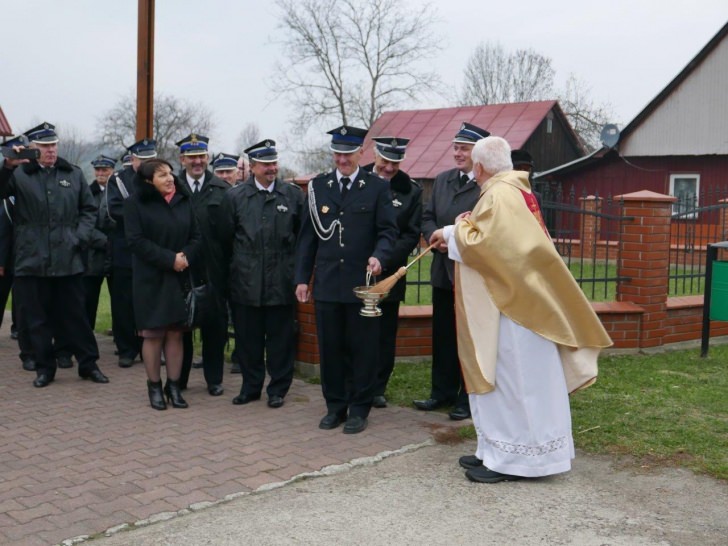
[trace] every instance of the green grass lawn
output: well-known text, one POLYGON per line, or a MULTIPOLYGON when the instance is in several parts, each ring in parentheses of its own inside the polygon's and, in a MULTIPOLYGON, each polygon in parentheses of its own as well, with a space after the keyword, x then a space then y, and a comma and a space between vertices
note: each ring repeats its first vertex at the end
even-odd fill
MULTIPOLYGON (((602 356, 599 377, 595 385, 571 396, 573 428, 576 447, 589 453, 633 456, 640 465, 665 465, 686 467, 728 481, 728 345, 710 348, 709 358, 701 359, 697 349, 646 355, 602 356)), ((397 363, 388 387, 387 396, 393 405, 411 406, 412 400, 429 397, 430 381, 430 363, 397 363)), ((474 437, 473 426, 466 426, 461 433, 463 437, 474 437)))

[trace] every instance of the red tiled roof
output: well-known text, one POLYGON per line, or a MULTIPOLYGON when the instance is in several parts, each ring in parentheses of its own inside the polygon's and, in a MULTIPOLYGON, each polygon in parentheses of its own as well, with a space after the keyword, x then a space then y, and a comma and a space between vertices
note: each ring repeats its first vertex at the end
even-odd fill
POLYGON ((402 169, 415 179, 433 179, 437 174, 454 166, 451 154, 452 140, 463 122, 469 122, 507 140, 513 149, 522 148, 548 113, 558 102, 553 101, 545 101, 421 110, 409 110, 386 112, 377 119, 369 130, 362 158, 362 165, 374 161, 371 137, 386 136, 397 136, 411 139, 407 149, 406 159, 402 163, 402 169))
POLYGON ((0 136, 12 136, 13 132, 8 121, 3 112, 0 106, 0 136))

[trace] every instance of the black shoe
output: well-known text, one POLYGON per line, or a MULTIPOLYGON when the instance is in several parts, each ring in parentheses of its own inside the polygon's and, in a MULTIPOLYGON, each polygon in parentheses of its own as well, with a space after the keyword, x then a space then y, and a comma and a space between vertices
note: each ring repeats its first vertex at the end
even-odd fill
POLYGON ((134 360, 133 358, 125 357, 120 357, 118 361, 118 363, 119 367, 124 368, 129 368, 133 366, 134 360))
POLYGON ((483 460, 480 459, 473 455, 467 455, 459 458, 459 465, 467 470, 483 466, 483 460))
POLYGON ((164 399, 164 395, 161 381, 156 382, 152 382, 147 379, 148 394, 151 407, 156 410, 166 410, 167 406, 164 399))
POLYGON ((11 339, 16 340, 19 338, 17 329, 13 326, 11 329, 10 335, 11 339))
POLYGON ((24 360, 23 359, 22 366, 23 370, 28 371, 35 371, 36 369, 36 363, 33 358, 28 358, 24 360))
POLYGON ((496 483, 504 481, 513 481, 522 480, 521 476, 508 475, 499 473, 484 466, 470 469, 465 472, 466 477, 471 481, 481 483, 496 483))
POLYGON ((195 369, 200 369, 204 367, 204 365, 203 361, 199 361, 197 362, 193 362, 192 364, 192 368, 195 369))
POLYGON ((442 407, 448 404, 446 401, 432 398, 429 398, 425 400, 414 400, 413 403, 416 408, 423 411, 431 411, 442 407))
POLYGON ((457 406, 448 414, 451 420, 457 421, 466 419, 471 417, 471 413, 468 407, 457 406))
POLYGON ((373 397, 372 404, 373 408, 386 408, 387 406, 387 401, 384 395, 378 395, 373 397))
POLYGON ((84 380, 90 380, 95 383, 109 383, 109 379, 98 369, 95 369, 87 374, 79 375, 84 380))
POLYGON ((261 396, 260 393, 256 394, 241 393, 233 399, 232 403, 235 405, 244 405, 254 401, 260 400, 261 396))
POLYGON ((224 392, 224 388, 219 384, 214 384, 212 385, 208 385, 208 393, 212 396, 219 396, 223 394, 224 392))
POLYGON ((181 391, 179 382, 168 379, 165 386, 164 391, 167 397, 168 402, 175 408, 188 408, 188 404, 181 395, 181 391))
POLYGON ((239 363, 233 361, 230 372, 232 374, 240 374, 241 372, 240 366, 239 363))
POLYGON ((280 396, 276 395, 273 395, 269 397, 267 404, 270 408, 279 408, 283 406, 284 404, 284 398, 280 396))
POLYGON ((33 382, 33 386, 39 388, 45 387, 51 383, 55 379, 47 373, 40 373, 33 382))
POLYGON ((343 432, 346 434, 355 434, 361 432, 366 429, 368 424, 367 419, 359 416, 348 417, 346 424, 344 425, 343 432))
POLYGON ((346 421, 346 418, 334 413, 330 413, 322 418, 319 424, 319 428, 325 430, 329 430, 337 428, 340 424, 346 421))
POLYGON ((60 356, 56 358, 56 363, 58 368, 69 369, 73 367, 73 362, 70 356, 60 356))

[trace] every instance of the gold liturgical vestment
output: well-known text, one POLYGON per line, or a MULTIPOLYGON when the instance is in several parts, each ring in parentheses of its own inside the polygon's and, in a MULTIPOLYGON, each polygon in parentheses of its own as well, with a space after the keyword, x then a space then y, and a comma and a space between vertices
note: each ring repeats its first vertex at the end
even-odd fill
POLYGON ((532 198, 527 172, 510 171, 496 174, 483 185, 480 198, 469 217, 455 224, 453 235, 463 263, 456 263, 455 284, 455 300, 458 350, 467 391, 472 394, 488 393, 495 388, 499 322, 501 313, 520 325, 555 343, 558 347, 569 393, 588 386, 596 380, 598 355, 601 349, 610 346, 612 342, 597 316, 555 248, 540 221, 540 210, 531 211, 523 197, 532 198))

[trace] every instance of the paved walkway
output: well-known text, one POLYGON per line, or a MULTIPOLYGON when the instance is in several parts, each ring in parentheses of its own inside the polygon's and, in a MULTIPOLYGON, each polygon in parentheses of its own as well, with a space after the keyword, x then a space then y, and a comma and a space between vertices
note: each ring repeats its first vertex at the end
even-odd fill
POLYGON ((104 386, 79 379, 76 368, 58 371, 55 382, 42 390, 32 387, 33 373, 23 371, 6 320, 0 334, 0 359, 5 370, 0 381, 0 544, 55 544, 69 538, 99 533, 120 524, 137 522, 165 512, 175 512, 195 504, 219 500, 304 473, 430 440, 433 427, 453 425, 444 414, 428 414, 405 408, 373 409, 367 431, 357 435, 344 435, 341 428, 323 432, 316 427, 325 410, 319 386, 295 381, 283 407, 272 411, 263 401, 234 407, 230 401, 240 388, 240 375, 225 375, 226 394, 218 398, 208 396, 201 370, 193 370, 186 398, 191 408, 156 412, 149 407, 142 364, 126 370, 117 366, 110 337, 98 337, 101 354, 100 367, 112 382, 104 386))

